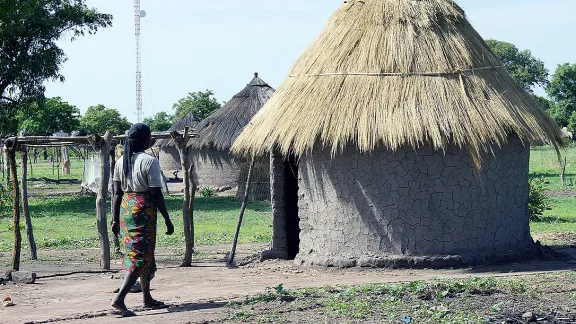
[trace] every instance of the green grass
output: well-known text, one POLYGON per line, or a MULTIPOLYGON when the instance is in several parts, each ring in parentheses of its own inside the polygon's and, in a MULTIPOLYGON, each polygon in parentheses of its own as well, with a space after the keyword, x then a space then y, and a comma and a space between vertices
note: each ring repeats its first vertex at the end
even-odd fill
POLYGON ((439 278, 429 281, 416 281, 408 283, 378 284, 355 286, 331 286, 322 288, 286 289, 281 285, 268 289, 266 293, 247 298, 243 301, 228 303, 230 321, 259 322, 266 318, 275 318, 281 313, 288 322, 292 319, 306 319, 312 322, 360 322, 364 321, 390 323, 469 323, 502 322, 510 318, 521 319, 522 314, 528 310, 544 315, 553 307, 542 302, 541 298, 554 298, 550 301, 556 311, 556 316, 561 317, 572 308, 574 302, 565 297, 573 295, 573 290, 566 289, 566 284, 572 283, 575 277, 572 271, 559 273, 512 278, 479 278, 451 279, 439 278))
POLYGON ((531 222, 531 229, 533 233, 569 232, 576 232, 576 198, 569 198, 557 197, 550 199, 551 209, 544 212, 543 221, 539 222, 531 222))
MULTIPOLYGON (((32 172, 30 166, 28 164, 28 172, 27 174, 28 178, 46 178, 55 180, 58 179, 75 179, 82 180, 83 174, 83 162, 73 158, 71 160, 71 174, 67 175, 62 173, 62 166, 58 167, 58 163, 54 163, 54 168, 51 162, 43 162, 36 164, 32 164, 32 172)), ((19 175, 20 178, 20 172, 19 175)))
MULTIPOLYGON (((561 166, 555 151, 552 147, 534 147, 531 149, 530 166, 530 178, 543 178, 546 182, 546 190, 562 190, 567 189, 562 187, 560 178, 561 172, 561 166)), ((561 151, 562 161, 566 158, 567 165, 566 170, 566 179, 568 184, 573 183, 571 184, 576 185, 576 148, 568 148, 561 151)))
MULTIPOLYGON (((576 184, 576 148, 568 148, 561 151, 563 161, 565 157, 567 162, 566 173, 566 181, 569 186, 562 187, 560 178, 561 172, 561 167, 554 149, 550 147, 535 147, 531 149, 530 168, 530 178, 543 178, 545 182, 544 187, 545 190, 561 192, 564 191, 574 191, 576 184)), ((541 222, 532 222, 531 227, 532 233, 553 233, 576 232, 576 198, 572 197, 554 197, 550 199, 551 208, 545 211, 541 222)))
MULTIPOLYGON (((95 198, 86 196, 65 196, 54 198, 34 198, 30 200, 30 206, 33 222, 35 238, 39 249, 57 248, 64 249, 99 247, 95 211, 95 198)), ((232 242, 241 203, 232 198, 218 197, 196 199, 195 224, 196 225, 196 245, 211 245, 228 243, 232 242)), ((241 243, 269 242, 271 238, 271 219, 270 204, 265 202, 257 202, 248 204, 239 241, 241 243)), ((165 228, 162 218, 159 219, 158 246, 184 246, 184 239, 182 229, 182 197, 167 197, 167 203, 169 212, 176 228, 176 233, 172 236, 165 235, 165 228)), ((0 218, 0 251, 7 251, 12 249, 13 240, 12 221, 9 217, 0 218)), ((22 221, 22 230, 24 225, 22 221)))

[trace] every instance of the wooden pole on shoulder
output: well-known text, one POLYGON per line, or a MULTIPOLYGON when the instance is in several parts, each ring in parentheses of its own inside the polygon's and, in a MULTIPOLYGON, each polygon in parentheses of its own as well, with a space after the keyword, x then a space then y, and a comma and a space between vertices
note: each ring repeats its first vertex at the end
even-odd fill
POLYGON ((241 207, 234 239, 232 248, 231 252, 227 262, 228 266, 234 266, 234 260, 240 231, 243 221, 243 219, 249 196, 249 192, 251 184, 253 170, 255 163, 255 157, 253 156, 250 164, 246 182, 245 191, 243 202, 241 207))
POLYGON ((22 174, 21 183, 21 187, 22 209, 25 218, 26 230, 28 242, 30 249, 30 256, 32 260, 37 260, 37 247, 35 241, 29 206, 28 200, 27 179, 27 174, 28 152, 25 148, 21 152, 21 176, 22 174))
POLYGON ((6 153, 10 169, 13 194, 13 216, 14 244, 13 255, 12 270, 16 271, 20 271, 21 244, 22 236, 21 238, 20 223, 20 196, 18 180, 16 158, 17 138, 6 140, 5 145, 6 153))
POLYGON ((95 135, 87 138, 94 149, 99 155, 100 159, 100 179, 96 202, 97 222, 101 252, 101 268, 105 270, 111 270, 110 259, 110 243, 108 234, 107 217, 107 210, 108 210, 106 202, 108 195, 108 191, 110 176, 110 147, 113 136, 110 132, 106 132, 106 134, 102 137, 95 135))

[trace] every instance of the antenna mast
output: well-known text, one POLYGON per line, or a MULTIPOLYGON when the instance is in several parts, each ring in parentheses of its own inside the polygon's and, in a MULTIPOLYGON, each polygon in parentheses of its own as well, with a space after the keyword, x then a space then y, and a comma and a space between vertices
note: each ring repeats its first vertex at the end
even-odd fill
POLYGON ((135 29, 136 43, 136 106, 137 122, 140 123, 142 122, 143 113, 142 104, 142 87, 141 56, 141 18, 143 15, 140 8, 140 0, 134 0, 135 29))

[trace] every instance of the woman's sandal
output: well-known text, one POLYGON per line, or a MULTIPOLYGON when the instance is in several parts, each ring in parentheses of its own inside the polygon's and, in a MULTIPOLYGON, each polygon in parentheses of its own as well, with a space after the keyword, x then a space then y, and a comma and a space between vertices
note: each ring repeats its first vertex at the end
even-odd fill
POLYGON ((168 306, 168 305, 161 301, 155 300, 153 304, 151 305, 142 305, 143 309, 158 309, 167 308, 168 306))
POLYGON ((124 309, 115 303, 111 303, 113 304, 111 306, 119 311, 123 318, 124 317, 131 317, 138 316, 133 311, 126 309, 124 309))

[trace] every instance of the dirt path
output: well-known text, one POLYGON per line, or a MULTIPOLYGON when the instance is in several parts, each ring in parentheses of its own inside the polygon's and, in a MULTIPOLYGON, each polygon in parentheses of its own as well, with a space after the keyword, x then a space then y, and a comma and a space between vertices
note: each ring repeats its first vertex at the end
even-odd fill
MULTIPOLYGON (((234 269, 228 269, 220 262, 214 262, 226 251, 227 247, 211 247, 203 250, 207 259, 191 268, 182 268, 174 267, 175 261, 159 260, 159 270, 153 284, 154 296, 172 305, 169 309, 139 312, 139 319, 147 322, 198 323, 225 320, 227 315, 225 308, 228 301, 259 293, 265 292, 267 287, 273 287, 282 284, 288 289, 308 287, 320 287, 328 285, 348 285, 374 283, 407 282, 417 280, 429 280, 439 276, 453 278, 476 276, 500 276, 523 275, 553 271, 576 270, 576 265, 566 261, 538 261, 494 267, 458 270, 396 270, 350 269, 346 270, 306 268, 295 267, 291 262, 279 261, 272 261, 234 269)), ((11 286, 0 286, 0 297, 11 296, 17 306, 6 308, 0 308, 0 323, 55 322, 63 322, 70 321, 88 323, 129 322, 111 313, 109 305, 114 295, 113 291, 122 284, 123 273, 116 274, 79 274, 63 277, 40 278, 35 285, 11 286)), ((50 266, 37 266, 24 265, 23 270, 34 269, 42 276, 61 270, 79 270, 75 267, 65 268, 50 266)), ((131 294, 126 301, 130 308, 140 304, 140 294, 131 294)), ((251 245, 242 248, 246 255, 252 250, 257 250, 258 246, 251 245)), ((568 249, 564 251, 576 255, 575 249, 568 249)), ((117 259, 114 266, 119 270, 119 264, 117 259)), ((162 255, 173 255, 173 250, 162 255)))

